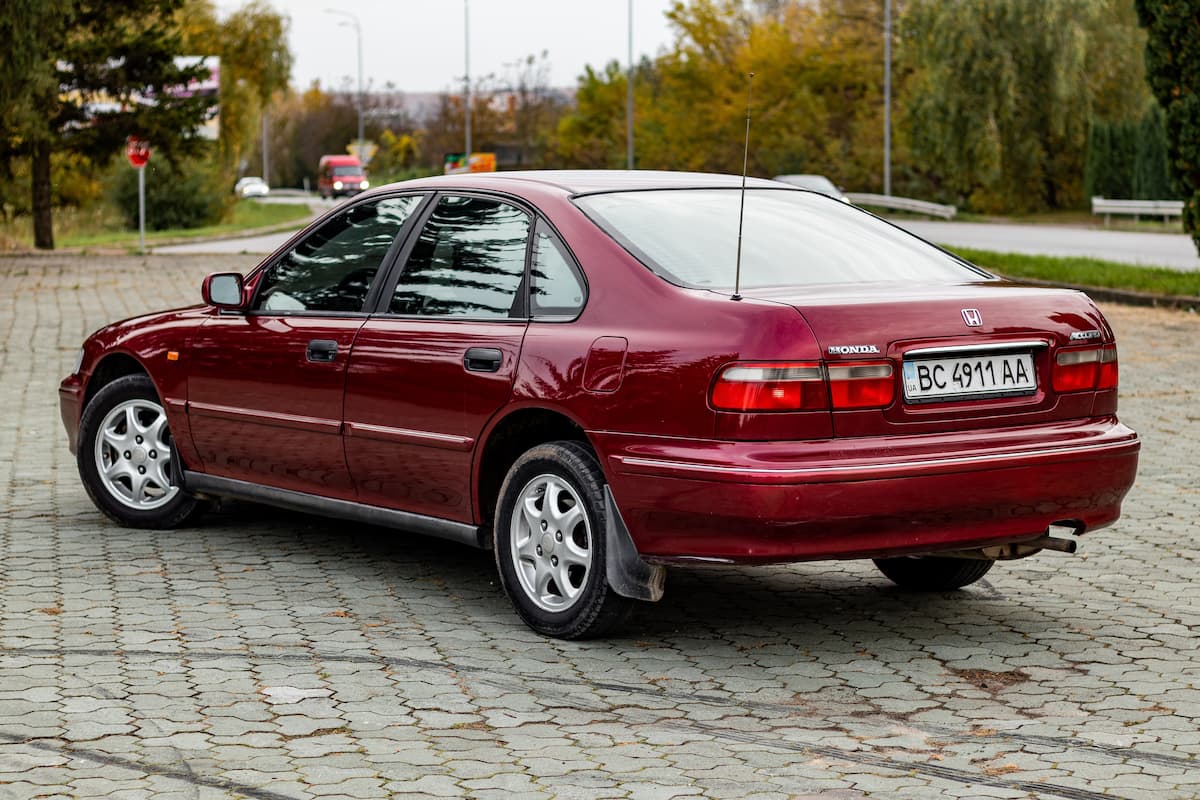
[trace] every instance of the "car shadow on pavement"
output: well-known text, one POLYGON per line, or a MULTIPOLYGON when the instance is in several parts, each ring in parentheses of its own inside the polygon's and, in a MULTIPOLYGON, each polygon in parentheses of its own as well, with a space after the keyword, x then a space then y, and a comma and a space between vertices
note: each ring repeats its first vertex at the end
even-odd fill
MULTIPOLYGON (((660 603, 640 604, 630 621, 607 640, 622 644, 669 639, 724 640, 736 644, 777 640, 801 644, 814 654, 828 650, 858 652, 883 642, 893 647, 936 641, 937 648, 981 648, 988 642, 1019 645, 1061 626, 1053 616, 1015 598, 1009 598, 985 580, 959 591, 934 593, 907 592, 891 585, 868 560, 725 568, 669 568, 666 593, 660 603)), ((285 569, 288 558, 319 565, 323 575, 333 584, 355 587, 355 595, 383 594, 433 610, 440 616, 486 627, 520 625, 498 584, 492 553, 403 531, 357 524, 247 503, 228 503, 199 525, 211 548, 269 560, 285 569)))

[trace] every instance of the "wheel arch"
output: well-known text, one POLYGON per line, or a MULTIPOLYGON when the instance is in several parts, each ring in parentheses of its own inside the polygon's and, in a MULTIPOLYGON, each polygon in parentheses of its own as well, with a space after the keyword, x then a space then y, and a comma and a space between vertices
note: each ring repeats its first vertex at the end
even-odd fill
POLYGON ((113 381, 126 376, 140 374, 146 375, 154 382, 153 378, 143 364, 131 354, 123 351, 113 351, 102 356, 93 369, 87 381, 82 408, 86 408, 87 404, 99 390, 113 381))
POLYGON ((584 443, 595 452, 595 446, 588 438, 582 425, 563 411, 540 406, 524 406, 511 410, 490 425, 477 449, 473 487, 477 521, 490 532, 495 513, 500 489, 508 470, 521 454, 538 445, 553 441, 568 440, 584 443))

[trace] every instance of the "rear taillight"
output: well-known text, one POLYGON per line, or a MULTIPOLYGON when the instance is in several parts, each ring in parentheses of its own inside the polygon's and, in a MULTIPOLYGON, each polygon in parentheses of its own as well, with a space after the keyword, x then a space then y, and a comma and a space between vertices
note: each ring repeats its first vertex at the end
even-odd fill
POLYGON ((821 365, 817 362, 781 363, 758 363, 748 362, 730 365, 720 371, 713 385, 710 396, 712 407, 718 410, 745 412, 765 412, 819 410, 827 408, 827 390, 821 365))
POLYGON ((1052 382, 1055 392, 1062 393, 1115 389, 1118 384, 1118 369, 1117 352, 1115 343, 1098 347, 1062 349, 1056 353, 1052 382))
POLYGON ((831 402, 834 409, 847 409, 880 408, 890 405, 894 397, 895 387, 892 364, 887 361, 877 361, 845 364, 828 365, 828 372, 831 402))
POLYGON ((743 412, 809 411, 815 410, 880 408, 891 404, 895 390, 893 366, 887 361, 836 363, 827 367, 818 362, 780 363, 770 362, 742 362, 725 367, 718 373, 710 395, 712 407, 717 410, 743 412))

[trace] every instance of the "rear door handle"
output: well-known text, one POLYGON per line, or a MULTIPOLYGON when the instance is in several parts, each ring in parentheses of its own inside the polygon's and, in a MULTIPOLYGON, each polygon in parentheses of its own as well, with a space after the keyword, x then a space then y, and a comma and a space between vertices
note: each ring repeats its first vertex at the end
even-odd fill
POLYGON ((307 360, 311 362, 324 363, 333 362, 336 358, 338 347, 338 342, 331 340, 321 340, 317 339, 309 342, 307 347, 306 354, 307 360))
POLYGON ((501 366, 503 357, 501 349, 491 348, 471 348, 466 351, 463 362, 466 371, 483 372, 498 372, 501 366))

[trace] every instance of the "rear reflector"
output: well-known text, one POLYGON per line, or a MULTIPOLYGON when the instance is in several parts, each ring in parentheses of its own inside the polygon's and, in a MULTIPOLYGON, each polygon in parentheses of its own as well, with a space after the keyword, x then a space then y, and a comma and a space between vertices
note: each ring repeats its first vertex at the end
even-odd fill
POLYGON ((879 408, 891 405, 895 391, 892 362, 884 361, 828 365, 828 371, 831 401, 834 409, 848 409, 879 408))
POLYGON ((1061 349, 1056 355, 1052 382, 1054 390, 1059 393, 1113 389, 1118 387, 1118 372, 1117 351, 1114 343, 1100 347, 1061 349))
POLYGON ((710 396, 713 409, 742 412, 823 410, 828 407, 827 395, 823 372, 818 362, 794 363, 739 363, 728 366, 719 373, 713 385, 710 396))

